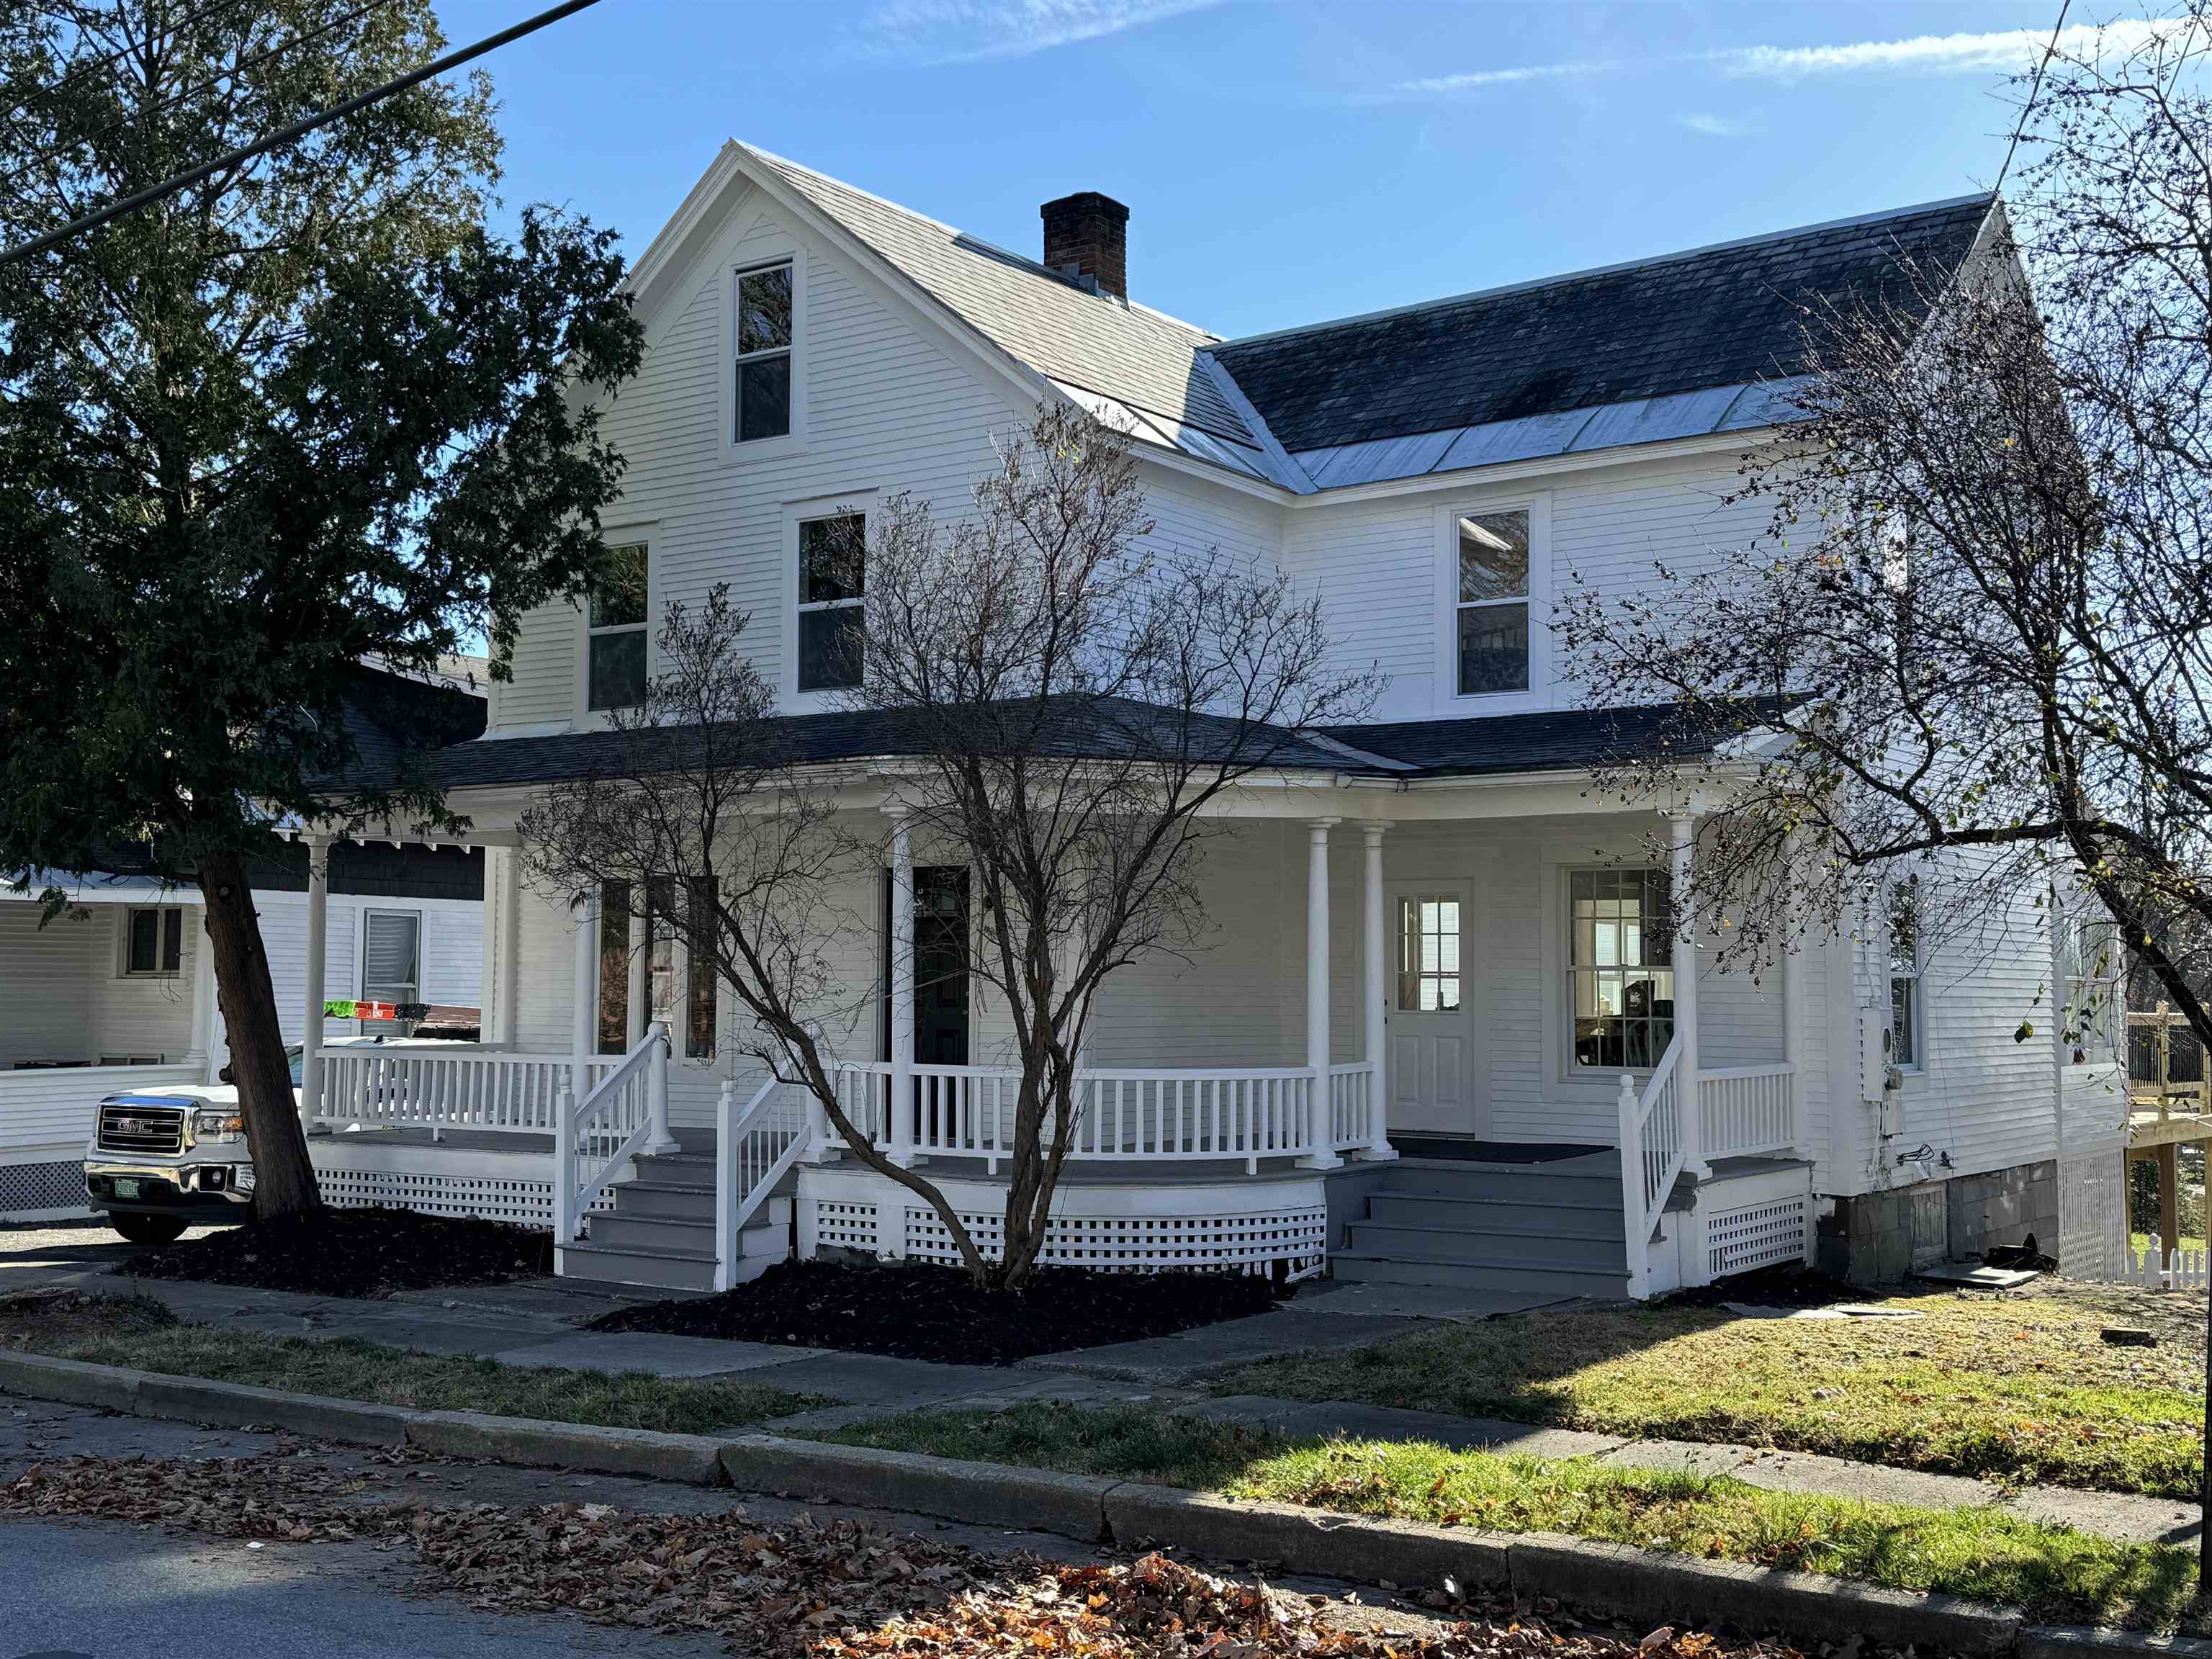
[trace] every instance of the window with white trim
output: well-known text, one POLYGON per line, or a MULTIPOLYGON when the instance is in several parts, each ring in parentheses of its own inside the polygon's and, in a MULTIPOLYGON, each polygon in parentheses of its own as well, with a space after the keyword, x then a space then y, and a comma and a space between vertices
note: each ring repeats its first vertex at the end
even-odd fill
POLYGON ((1893 883, 1890 890, 1888 914, 1892 1060, 1902 1070, 1918 1070, 1922 1066, 1925 1044, 1925 1018, 1923 985, 1925 966, 1920 895, 1916 881, 1893 883))
POLYGON ((1456 690, 1461 696, 1527 690, 1531 686, 1530 606, 1530 514, 1525 509, 1460 515, 1457 521, 1456 616, 1455 621, 1456 690))
POLYGON ((404 1005, 421 1004, 421 917, 416 912, 369 909, 364 913, 361 1000, 365 1002, 404 1005))
POLYGON ((179 907, 131 908, 126 912, 122 972, 126 977, 166 977, 179 975, 181 964, 182 909, 179 907))
POLYGON ((799 549, 796 689, 803 692, 851 688, 860 684, 865 637, 866 514, 851 513, 804 520, 799 523, 799 549))
POLYGON ((1401 949, 1397 1008, 1407 1012, 1451 1012, 1462 1006, 1461 946, 1462 941, 1461 900, 1453 894, 1408 896, 1401 899, 1400 930, 1401 949))
POLYGON ((1668 873, 1660 868, 1595 868, 1568 872, 1568 1005, 1571 1011, 1571 1063, 1580 1071, 1650 1070, 1662 1060, 1674 1035, 1675 985, 1668 873))
POLYGON ((590 596, 587 621, 586 708, 593 712, 638 707, 645 699, 647 657, 647 645, 649 556, 647 544, 639 543, 609 548, 606 572, 590 596))
POLYGON ((793 275, 792 260, 787 259, 737 273, 735 285, 734 437, 740 444, 788 435, 790 432, 794 337, 793 275))
POLYGON ((627 882, 607 882, 601 889, 599 986, 596 1044, 599 1054, 623 1054, 641 1040, 650 1022, 665 1022, 684 1059, 711 1060, 717 1052, 717 981, 711 950, 692 951, 693 939, 712 942, 714 921, 710 894, 703 883, 693 883, 688 896, 674 877, 657 877, 648 884, 641 916, 633 906, 633 887, 627 882), (678 913, 680 902, 688 908, 688 916, 678 913))

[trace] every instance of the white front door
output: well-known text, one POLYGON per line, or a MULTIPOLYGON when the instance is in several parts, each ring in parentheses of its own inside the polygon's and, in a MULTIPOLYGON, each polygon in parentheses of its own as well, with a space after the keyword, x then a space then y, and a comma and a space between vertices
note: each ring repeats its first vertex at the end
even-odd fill
POLYGON ((1442 882, 1401 884, 1392 893, 1395 975, 1389 1019, 1389 1122, 1393 1131, 1470 1136, 1478 1133, 1472 1101, 1473 1053, 1470 982, 1462 974, 1462 944, 1470 909, 1464 884, 1442 882))

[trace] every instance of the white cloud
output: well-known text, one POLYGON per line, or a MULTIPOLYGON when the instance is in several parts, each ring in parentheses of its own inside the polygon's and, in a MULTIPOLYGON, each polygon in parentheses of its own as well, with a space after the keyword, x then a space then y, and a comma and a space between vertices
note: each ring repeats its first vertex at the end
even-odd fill
POLYGON ((1106 36, 1220 3, 1222 0, 884 0, 860 21, 860 34, 869 49, 878 53, 936 64, 1024 55, 1052 47, 1106 36))
MULTIPOLYGON (((1793 80, 1812 76, 1869 73, 2002 74, 2029 70, 2053 38, 2050 30, 2022 29, 1785 48, 1760 45, 1700 55, 1729 76, 1793 80)), ((2076 26, 2060 30, 2057 44, 2062 55, 2082 55, 2096 50, 2100 33, 2106 50, 2126 52, 2179 26, 2166 20, 2126 19, 2104 27, 2076 26)))
POLYGON ((1678 125, 1698 135, 1720 138, 1746 136, 1751 130, 1745 123, 1727 116, 1705 112, 1691 112, 1676 117, 1678 125))
MULTIPOLYGON (((1583 59, 1479 70, 1398 82, 1389 90, 1401 98, 1446 95, 1528 82, 1603 78, 1631 74, 1656 64, 1705 64, 1728 78, 1794 81, 1813 76, 1889 74, 2006 74, 2029 70, 2052 39, 2049 30, 2022 29, 1790 47, 1760 45, 1638 59, 1583 59)), ((2057 45, 2062 55, 2087 56, 2101 47, 2107 55, 2130 52, 2186 26, 2184 21, 2134 18, 2101 26, 2073 26, 2060 31, 2057 45)), ((1699 132, 1717 130, 1697 124, 1701 118, 1683 117, 1683 124, 1699 132)))

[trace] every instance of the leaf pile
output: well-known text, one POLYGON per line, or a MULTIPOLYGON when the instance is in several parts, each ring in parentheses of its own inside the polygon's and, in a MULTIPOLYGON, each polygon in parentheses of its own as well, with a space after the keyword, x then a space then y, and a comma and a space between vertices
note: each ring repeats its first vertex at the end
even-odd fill
POLYGON ((411 1545, 428 1575, 486 1610, 580 1616, 599 1625, 717 1636, 733 1651, 774 1659, 969 1659, 981 1654, 1079 1659, 1800 1659, 1792 1650, 1695 1632, 1602 1632, 1501 1603, 1468 1603, 1450 1583, 1419 1599, 1459 1622, 1409 1620, 1369 1608, 1362 1628, 1328 1600, 1213 1577, 1155 1553, 1129 1563, 1058 1564, 1021 1554, 989 1555, 919 1534, 883 1533, 848 1521, 764 1525, 737 1510, 701 1516, 643 1515, 599 1504, 560 1504, 519 1509, 486 1503, 436 1506, 370 1492, 374 1481, 343 1476, 295 1453, 219 1461, 76 1458, 37 1467, 0 1492, 0 1515, 96 1516, 295 1544, 365 1538, 411 1545))
POLYGON ((1120 1273, 1069 1267, 1043 1267, 1019 1289, 977 1286, 962 1269, 933 1264, 793 1261, 776 1264, 750 1282, 718 1295, 619 1308, 586 1328, 596 1331, 641 1331, 827 1347, 955 1364, 1006 1365, 1033 1356, 1160 1336, 1268 1310, 1276 1300, 1272 1283, 1262 1275, 1192 1272, 1120 1273))
POLYGON ((374 1207, 325 1208, 307 1214, 273 1218, 131 1255, 113 1270, 120 1274, 161 1279, 211 1282, 321 1296, 370 1299, 402 1291, 504 1282, 551 1273, 551 1235, 504 1223, 374 1207))

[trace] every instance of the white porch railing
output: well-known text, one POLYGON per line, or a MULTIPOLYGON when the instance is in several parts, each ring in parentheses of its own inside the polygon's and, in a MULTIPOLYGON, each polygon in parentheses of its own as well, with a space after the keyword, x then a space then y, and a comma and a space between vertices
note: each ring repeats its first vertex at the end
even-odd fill
POLYGON ((1702 1152, 1705 1158, 1790 1154, 1799 1145, 1795 1088, 1796 1065, 1788 1061, 1772 1065, 1698 1071, 1698 1084, 1703 1127, 1702 1152))
POLYGON ((668 1131, 667 1099, 668 1033, 665 1024, 654 1021, 638 1044, 601 1077, 580 1102, 574 1099, 572 1088, 565 1088, 554 1114, 554 1176, 556 1273, 564 1272, 561 1250, 580 1235, 584 1214, 602 1190, 621 1178, 631 1158, 641 1152, 673 1150, 675 1144, 668 1131))
POLYGON ((727 1290, 737 1282, 743 1232, 755 1213, 810 1145, 810 1093, 799 1085, 772 1078, 749 1098, 740 1103, 734 1084, 723 1084, 718 1109, 715 1290, 727 1290))
POLYGON ((1675 1182, 1685 1167, 1687 1152, 1681 1069, 1682 1041, 1679 1031, 1669 1044, 1640 1094, 1632 1074, 1623 1073, 1619 1092, 1620 1139, 1629 1287, 1632 1295, 1640 1299, 1649 1294, 1649 1248, 1675 1182))
MULTIPOLYGON (((1070 1159, 1086 1163, 1241 1159, 1255 1172, 1261 1158, 1311 1158, 1371 1146, 1375 1092, 1371 1067, 1362 1062, 1329 1067, 1326 1097, 1316 1096, 1314 1072, 1305 1067, 1089 1068, 1077 1073, 1070 1159)), ((891 1061, 845 1062, 836 1067, 835 1083, 841 1110, 873 1142, 896 1155, 983 1158, 990 1173, 1013 1150, 1021 1073, 1010 1067, 915 1064, 911 1069, 915 1100, 903 1121, 890 1109, 895 1072, 891 1061)), ((825 1121, 820 1131, 825 1146, 846 1144, 825 1121)))
MULTIPOLYGON (((496 1053, 477 1048, 444 1050, 363 1045, 324 1045, 317 1050, 322 1079, 318 1119, 331 1127, 419 1127, 552 1133, 562 1092, 572 1084, 574 1061, 568 1054, 496 1053)), ((592 1072, 603 1073, 613 1064, 611 1059, 592 1064, 592 1072)))

